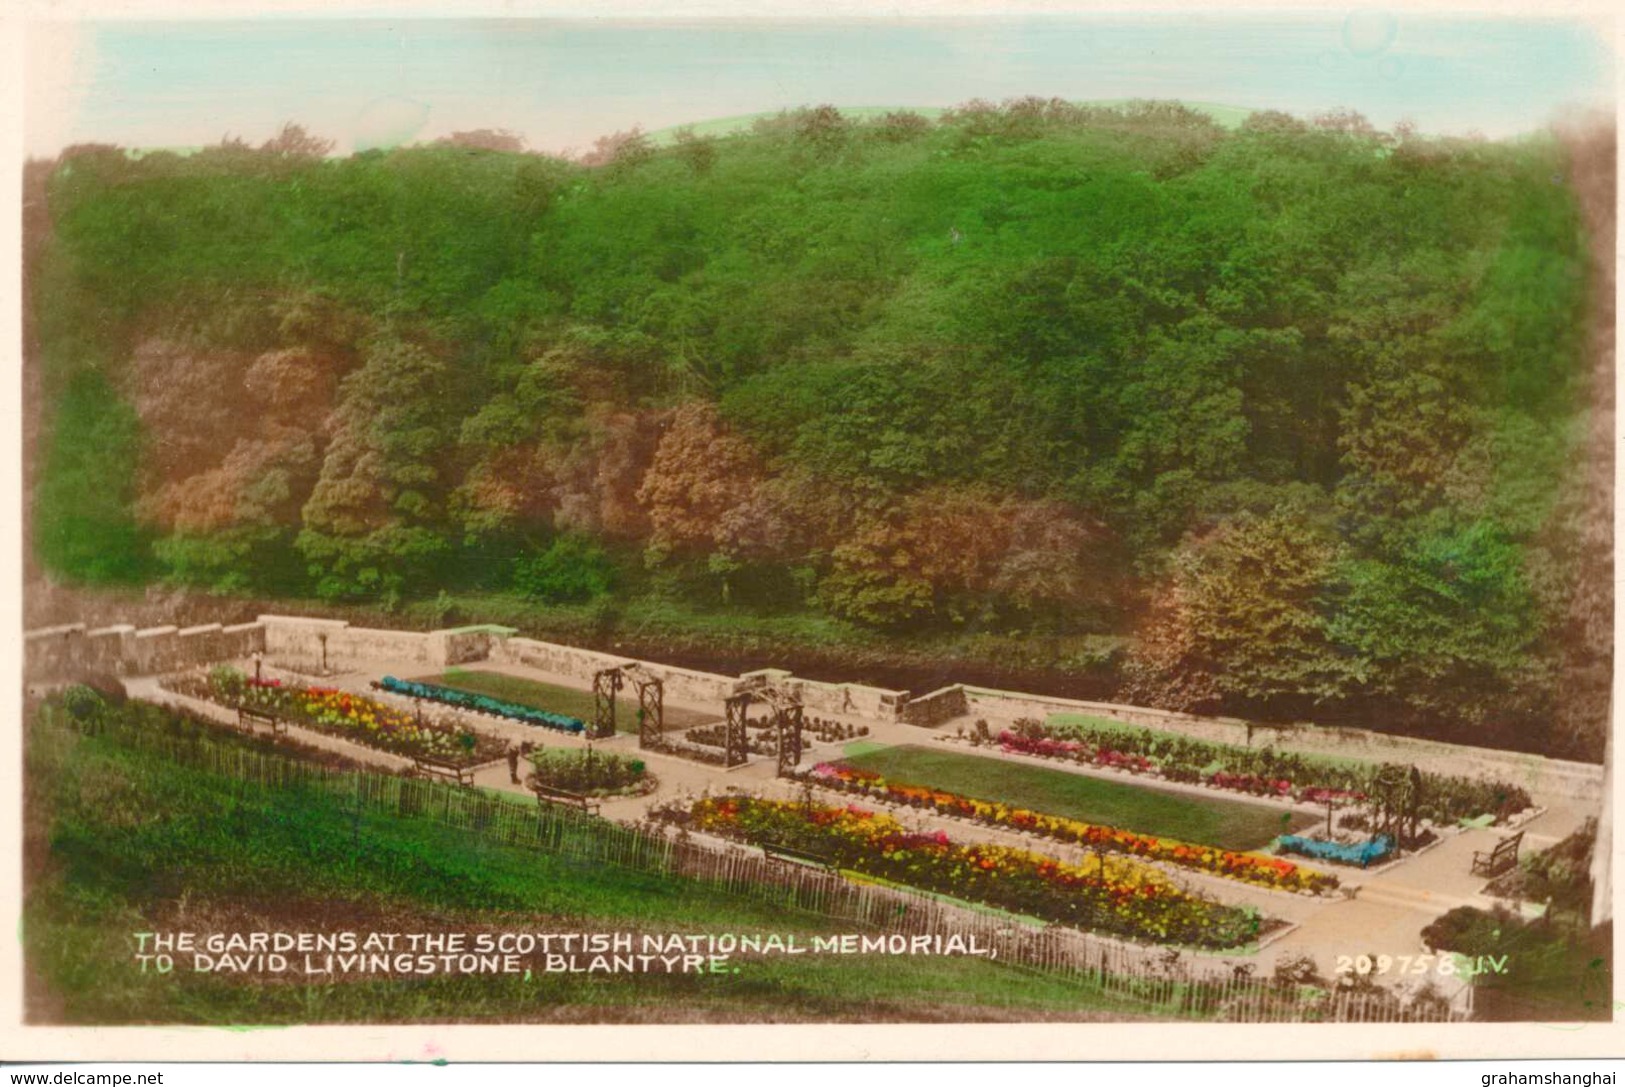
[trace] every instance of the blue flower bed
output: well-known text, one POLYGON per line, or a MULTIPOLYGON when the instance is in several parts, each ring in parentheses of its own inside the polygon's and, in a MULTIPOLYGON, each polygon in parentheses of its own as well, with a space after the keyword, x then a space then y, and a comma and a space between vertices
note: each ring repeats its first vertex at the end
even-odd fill
POLYGON ((1363 868, 1388 856, 1394 849, 1394 840, 1386 835, 1379 835, 1363 843, 1355 844, 1346 844, 1325 840, 1284 834, 1278 841, 1279 850, 1337 863, 1357 865, 1363 868))
POLYGON ((452 688, 403 680, 387 675, 377 684, 381 689, 393 693, 432 701, 476 712, 514 719, 535 726, 575 733, 584 731, 586 723, 576 718, 452 688))

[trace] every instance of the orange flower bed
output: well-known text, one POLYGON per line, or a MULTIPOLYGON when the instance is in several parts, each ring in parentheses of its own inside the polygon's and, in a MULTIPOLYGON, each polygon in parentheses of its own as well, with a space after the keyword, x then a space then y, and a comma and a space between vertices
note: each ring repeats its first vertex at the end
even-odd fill
POLYGON ((1337 877, 1312 871, 1280 858, 1182 842, 1036 812, 996 802, 980 800, 922 785, 890 781, 873 772, 832 764, 818 764, 808 776, 814 783, 921 807, 989 825, 1030 832, 1093 849, 1139 856, 1270 888, 1294 892, 1325 893, 1338 887, 1337 877))
POLYGON ((1241 946, 1257 938, 1262 922, 1255 912, 1222 904, 1177 887, 1164 873, 1133 858, 1108 854, 1079 866, 1007 846, 953 842, 945 833, 911 833, 893 818, 867 811, 745 796, 700 799, 688 807, 656 811, 658 818, 752 844, 794 848, 827 859, 835 866, 1077 927, 1155 942, 1221 949, 1241 946))

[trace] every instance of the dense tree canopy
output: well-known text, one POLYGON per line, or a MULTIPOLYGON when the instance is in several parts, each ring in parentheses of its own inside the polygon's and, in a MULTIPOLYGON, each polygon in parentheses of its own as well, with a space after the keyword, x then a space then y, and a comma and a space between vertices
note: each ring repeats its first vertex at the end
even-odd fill
POLYGON ((903 111, 860 124, 827 107, 790 112, 729 137, 611 135, 577 163, 524 152, 513 134, 481 129, 428 146, 336 157, 295 125, 258 150, 233 142, 185 156, 85 146, 63 154, 49 180, 49 243, 30 242, 48 434, 36 496, 36 547, 48 570, 77 579, 168 577, 225 588, 387 600, 457 584, 576 600, 650 585, 722 607, 811 609, 894 633, 955 628, 1138 633, 1126 689, 1162 703, 1286 716, 1361 712, 1537 727, 1558 686, 1559 634, 1578 579, 1570 494, 1584 421, 1587 250, 1562 146, 1547 137, 1500 144, 1381 133, 1348 113, 1307 121, 1261 112, 1233 132, 1173 103, 1096 109, 1025 99, 999 106, 974 101, 933 123, 903 111))

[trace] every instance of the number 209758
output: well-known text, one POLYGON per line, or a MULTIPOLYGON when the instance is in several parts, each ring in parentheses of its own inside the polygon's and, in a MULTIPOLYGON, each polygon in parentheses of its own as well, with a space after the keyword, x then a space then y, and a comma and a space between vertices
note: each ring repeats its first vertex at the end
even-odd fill
POLYGON ((1362 975, 1379 974, 1421 975, 1433 972, 1446 976, 1459 974, 1468 976, 1487 973, 1504 973, 1509 956, 1484 956, 1470 957, 1447 952, 1440 954, 1398 955, 1338 955, 1334 973, 1362 975))

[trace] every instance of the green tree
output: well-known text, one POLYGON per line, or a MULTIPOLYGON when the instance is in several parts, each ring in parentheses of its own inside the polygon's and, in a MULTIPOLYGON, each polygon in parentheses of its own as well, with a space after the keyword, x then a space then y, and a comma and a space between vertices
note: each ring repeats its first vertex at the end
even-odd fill
POLYGON ((1339 548, 1327 535, 1292 514, 1280 513, 1266 517, 1239 519, 1183 546, 1174 558, 1174 568, 1124 669, 1126 697, 1174 709, 1231 711, 1278 719, 1305 715, 1343 695, 1348 669, 1329 634, 1331 580, 1339 548))
POLYGON ((449 543, 437 527, 450 474, 441 459, 455 427, 457 408, 447 364, 423 347, 397 338, 383 338, 369 345, 362 367, 343 380, 333 431, 319 477, 304 508, 298 546, 309 562, 320 594, 327 597, 380 596, 388 600, 426 584, 449 552, 449 543))
POLYGON ((1432 524, 1413 529, 1395 555, 1347 561, 1340 575, 1347 584, 1346 598, 1331 625, 1332 638, 1352 652, 1361 690, 1397 701, 1417 719, 1476 724, 1536 707, 1543 668, 1534 650, 1541 636, 1541 620, 1524 574, 1522 550, 1495 525, 1479 521, 1456 525, 1435 517, 1432 524))

